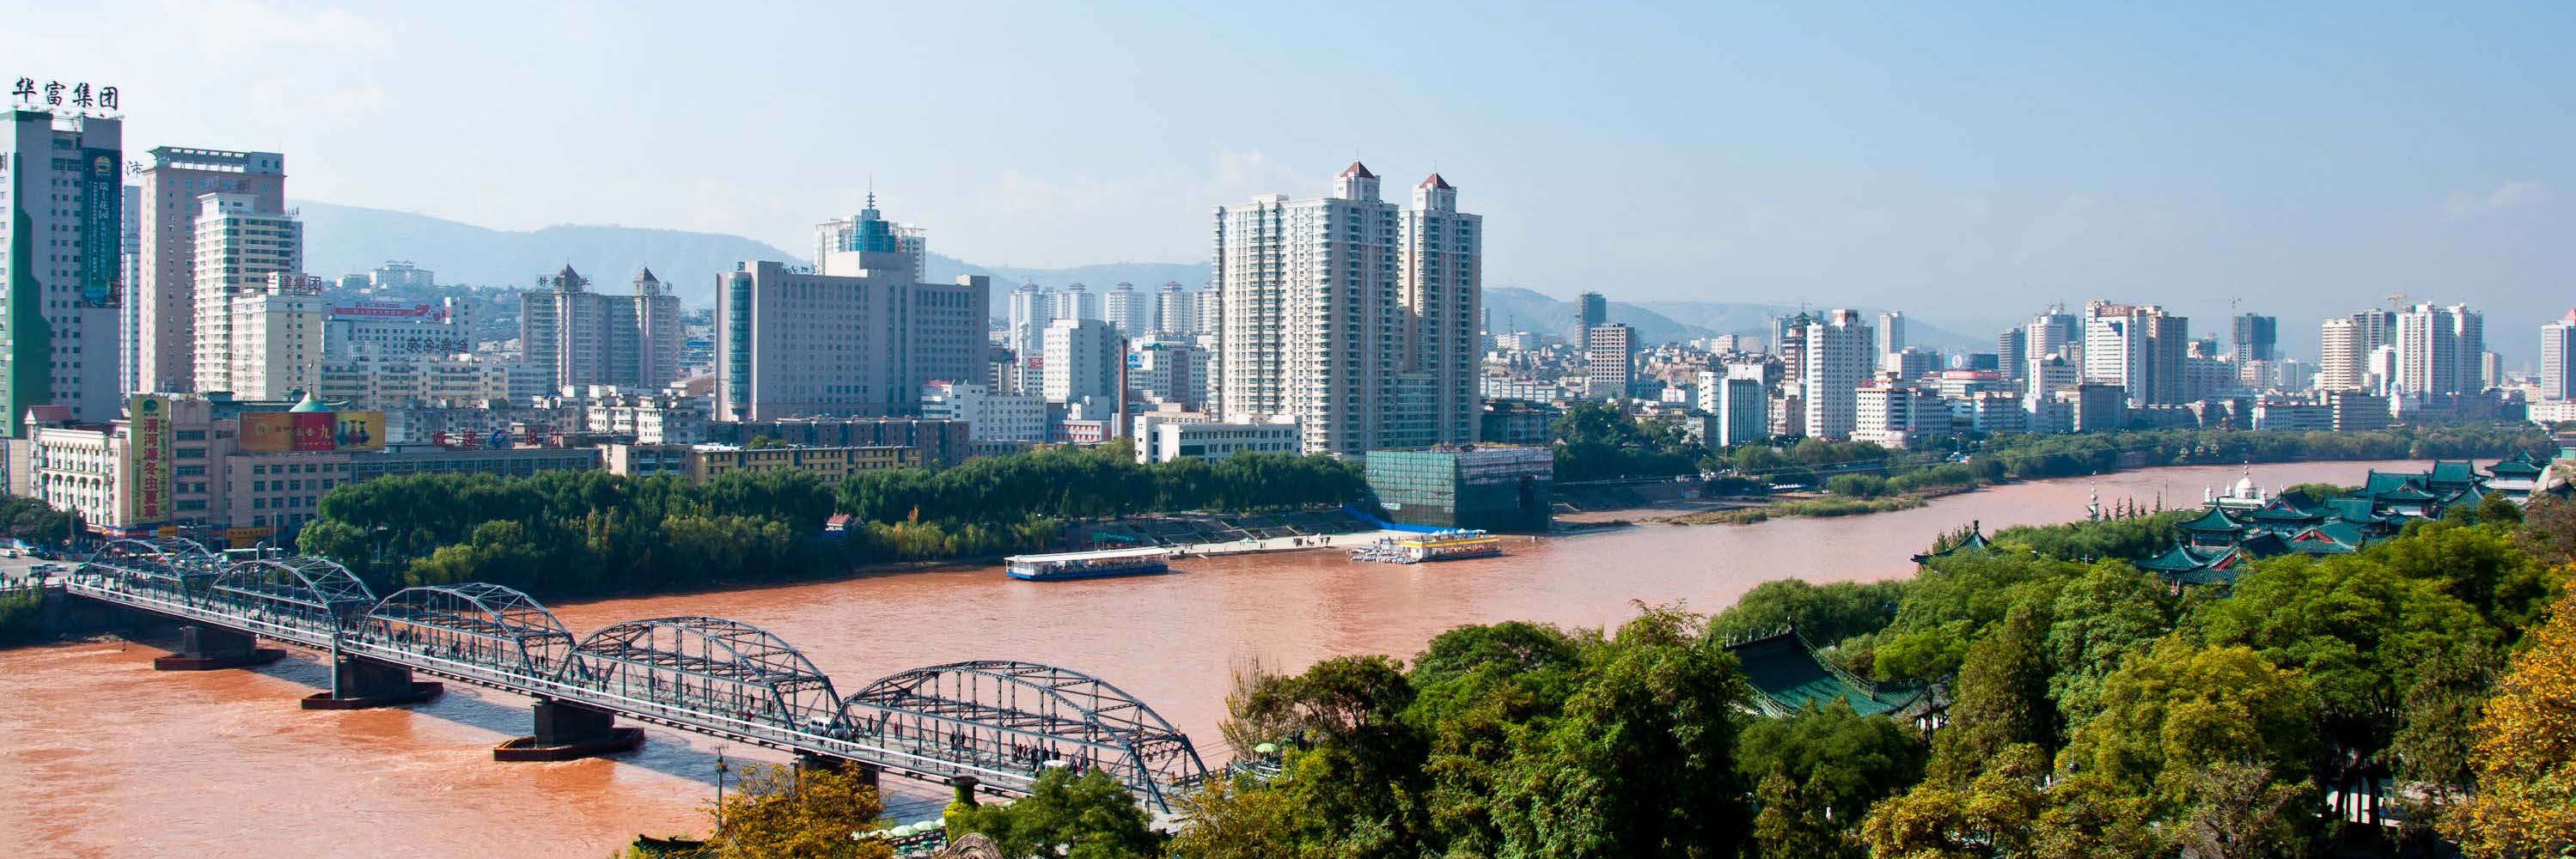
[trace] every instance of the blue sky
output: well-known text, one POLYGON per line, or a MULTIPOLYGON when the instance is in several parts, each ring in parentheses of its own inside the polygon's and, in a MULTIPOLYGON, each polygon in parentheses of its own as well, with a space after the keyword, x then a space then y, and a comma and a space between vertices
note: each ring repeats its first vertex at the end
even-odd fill
POLYGON ((11 75, 118 83, 125 93, 129 149, 177 145, 284 150, 296 197, 408 210, 502 228, 601 222, 738 233, 801 250, 814 222, 854 209, 872 180, 890 216, 929 228, 934 249, 979 263, 1036 266, 1205 259, 1209 207, 1260 193, 1317 194, 1356 151, 1399 191, 1437 167, 1489 221, 1488 283, 1637 299, 1703 299, 1892 306, 1976 332, 2051 302, 2097 297, 2176 304, 2202 332, 2221 332, 2228 300, 2282 316, 2286 345, 2312 351, 2316 320, 2398 293, 2481 306, 2510 363, 2533 358, 2534 324, 2575 304, 2576 5, 1927 4, 1796 8, 1548 4, 392 4, 206 2, 35 5, 0 16, 11 75))

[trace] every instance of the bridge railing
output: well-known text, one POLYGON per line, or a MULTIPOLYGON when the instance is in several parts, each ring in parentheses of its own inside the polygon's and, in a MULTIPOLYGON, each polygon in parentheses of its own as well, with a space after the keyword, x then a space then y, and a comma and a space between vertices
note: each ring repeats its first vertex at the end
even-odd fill
MULTIPOLYGON (((322 599, 281 586, 265 601, 261 588, 204 589, 183 576, 159 577, 85 565, 64 581, 66 593, 322 650, 358 656, 508 692, 561 700, 636 719, 775 748, 849 759, 901 773, 937 778, 969 776, 1000 791, 1026 792, 1051 759, 1109 771, 1153 806, 1169 810, 1169 796, 1205 775, 1189 742, 1132 697, 1078 673, 1021 663, 962 663, 903 672, 871 684, 872 691, 906 679, 912 698, 877 702, 864 690, 827 711, 768 698, 727 709, 704 689, 685 694, 671 682, 702 682, 728 671, 748 674, 745 689, 761 681, 758 666, 691 664, 692 674, 638 684, 582 665, 591 654, 566 650, 560 660, 527 658, 523 650, 476 646, 386 619, 459 622, 389 611, 400 593, 364 613, 349 610, 350 600, 322 599), (1088 682, 1087 699, 1057 698, 1032 710, 1013 700, 979 700, 981 692, 921 686, 918 679, 938 672, 1046 671, 1059 682, 1088 682)), ((816 679, 823 700, 830 697, 828 680, 774 636, 758 633, 762 640, 733 646, 775 647, 777 659, 799 667, 778 678, 797 683, 816 679)), ((561 625, 547 612, 540 621, 523 614, 521 630, 484 630, 497 637, 561 625)), ((630 655, 639 664, 673 656, 656 651, 630 655)), ((729 621, 695 619, 738 629, 729 621)))

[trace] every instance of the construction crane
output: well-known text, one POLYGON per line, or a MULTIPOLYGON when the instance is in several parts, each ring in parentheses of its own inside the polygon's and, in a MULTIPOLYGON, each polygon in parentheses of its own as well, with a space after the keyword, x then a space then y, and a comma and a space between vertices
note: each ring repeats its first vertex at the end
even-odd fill
POLYGON ((2409 296, 2401 291, 2388 294, 2382 298, 2390 303, 2392 310, 2404 310, 2409 303, 2409 296))

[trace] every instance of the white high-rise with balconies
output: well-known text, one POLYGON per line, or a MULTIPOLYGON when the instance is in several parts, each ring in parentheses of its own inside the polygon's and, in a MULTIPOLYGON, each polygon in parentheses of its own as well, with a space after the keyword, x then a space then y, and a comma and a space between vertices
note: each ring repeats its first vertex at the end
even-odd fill
POLYGON ((2483 389, 2481 362, 2484 352, 2482 315, 2462 305, 2443 306, 2420 304, 2395 314, 2394 338, 2395 353, 2390 380, 2390 394, 2410 396, 2442 396, 2477 393, 2483 389))
POLYGON ((1481 301, 1481 218, 1455 211, 1455 189, 1435 175, 1417 187, 1415 211, 1408 213, 1381 199, 1379 178, 1356 161, 1337 177, 1331 196, 1293 201, 1281 194, 1215 209, 1215 270, 1220 307, 1217 409, 1230 420, 1245 414, 1297 420, 1306 453, 1359 454, 1375 449, 1473 441, 1477 422, 1473 327, 1481 301))
MULTIPOLYGON (((192 366, 194 391, 230 392, 247 399, 269 399, 269 380, 250 377, 253 369, 265 366, 252 353, 250 333, 236 327, 274 320, 290 324, 308 322, 314 346, 309 357, 319 371, 321 322, 318 301, 295 301, 294 296, 303 291, 303 226, 292 213, 262 211, 257 197, 249 194, 209 193, 200 196, 192 244, 196 256, 190 267, 195 275, 192 366), (244 303, 258 303, 258 309, 235 306, 244 303)), ((273 339, 262 335, 261 349, 273 339)))
POLYGON ((2576 400, 2576 310, 2571 310, 2566 316, 2541 326, 2542 344, 2539 378, 2542 398, 2552 400, 2576 400))
POLYGON ((1102 318, 1118 331, 1121 336, 1132 339, 1144 338, 1152 329, 1152 297, 1136 291, 1131 283, 1119 282, 1101 296, 1102 318))
POLYGON ((1799 376, 1800 395, 1803 401, 1805 435, 1837 441, 1849 438, 1856 425, 1857 388, 1872 376, 1877 346, 1872 328, 1864 323, 1858 310, 1836 309, 1807 325, 1802 340, 1802 366, 1799 376))
POLYGON ((1153 332, 1166 337, 1185 338, 1197 333, 1197 304, 1195 294, 1184 289, 1177 281, 1163 284, 1155 297, 1156 312, 1153 332))
POLYGON ((1428 392, 1425 402, 1398 402, 1399 410, 1426 419, 1407 422, 1412 425, 1427 424, 1427 431, 1410 438, 1392 435, 1380 439, 1382 447, 1415 447, 1476 441, 1482 411, 1478 390, 1481 366, 1478 331, 1481 317, 1481 215, 1458 212, 1455 188, 1436 173, 1416 184, 1411 208, 1400 213, 1399 299, 1404 306, 1404 359, 1399 373, 1416 378, 1405 390, 1428 392))

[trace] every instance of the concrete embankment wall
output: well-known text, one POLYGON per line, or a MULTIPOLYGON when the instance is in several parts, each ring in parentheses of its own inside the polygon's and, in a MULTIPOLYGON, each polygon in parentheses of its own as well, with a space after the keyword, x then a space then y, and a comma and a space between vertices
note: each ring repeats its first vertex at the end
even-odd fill
POLYGON ((70 597, 59 585, 30 590, 15 589, 5 592, 5 598, 18 599, 32 592, 38 596, 38 604, 32 612, 14 614, 5 619, 6 628, 0 628, 0 645, 22 645, 115 632, 135 632, 138 626, 158 626, 122 609, 89 600, 70 597))

